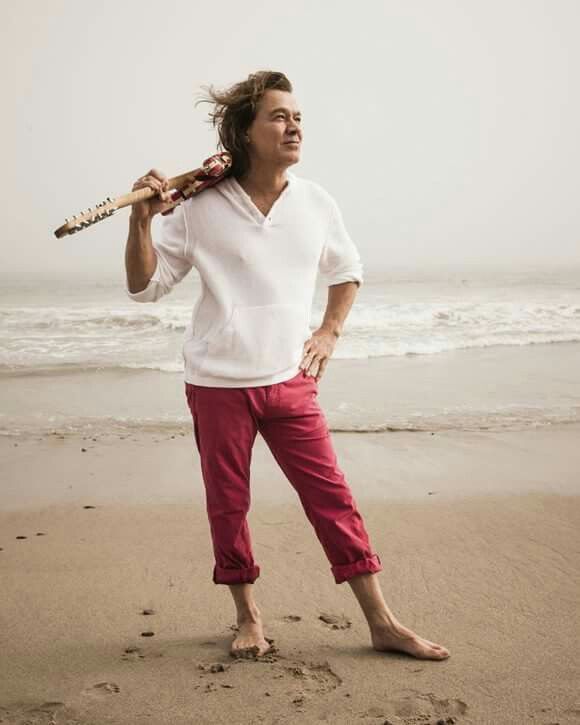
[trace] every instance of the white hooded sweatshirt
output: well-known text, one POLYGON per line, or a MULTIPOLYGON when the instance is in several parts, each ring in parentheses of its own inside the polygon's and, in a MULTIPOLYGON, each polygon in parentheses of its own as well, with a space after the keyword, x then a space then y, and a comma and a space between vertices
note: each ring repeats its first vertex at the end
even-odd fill
POLYGON ((138 302, 155 302, 170 291, 194 266, 200 275, 201 293, 194 305, 191 321, 187 325, 182 351, 185 365, 185 381, 201 386, 244 387, 269 385, 290 379, 299 372, 305 343, 311 336, 309 324, 318 271, 322 274, 328 286, 348 281, 363 282, 363 269, 358 251, 345 228, 340 210, 334 198, 318 184, 286 171, 287 184, 265 217, 233 175, 185 201, 162 219, 161 239, 153 242, 157 266, 146 288, 127 296, 138 302))

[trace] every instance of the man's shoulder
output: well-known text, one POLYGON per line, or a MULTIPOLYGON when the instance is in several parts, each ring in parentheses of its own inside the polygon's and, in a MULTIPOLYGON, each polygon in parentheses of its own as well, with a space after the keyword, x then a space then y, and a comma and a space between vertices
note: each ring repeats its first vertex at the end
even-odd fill
POLYGON ((216 203, 221 204, 226 197, 232 197, 231 180, 227 177, 218 182, 198 192, 187 197, 181 204, 185 212, 191 214, 212 208, 216 203))
POLYGON ((290 172, 288 172, 293 182, 302 189, 305 194, 316 203, 329 207, 336 204, 334 197, 318 182, 312 179, 303 177, 290 172))

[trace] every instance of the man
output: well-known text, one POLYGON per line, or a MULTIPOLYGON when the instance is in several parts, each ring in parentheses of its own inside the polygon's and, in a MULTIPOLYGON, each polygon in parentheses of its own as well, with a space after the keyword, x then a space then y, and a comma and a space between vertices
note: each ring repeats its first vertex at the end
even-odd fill
POLYGON ((215 559, 213 582, 228 585, 236 605, 238 630, 230 651, 235 656, 262 656, 271 648, 264 636, 261 614, 253 596, 253 584, 261 571, 254 561, 246 517, 250 503, 249 483, 251 448, 259 431, 297 493, 329 560, 336 583, 348 581, 368 621, 373 648, 381 651, 400 650, 419 658, 441 660, 450 656, 446 648, 422 638, 400 623, 386 605, 376 574, 383 569, 378 555, 372 551, 364 523, 337 462, 325 417, 317 401, 318 386, 363 276, 359 253, 346 231, 337 203, 321 186, 287 171, 299 161, 303 138, 302 115, 286 75, 265 70, 221 93, 211 92, 221 142, 233 156, 230 176, 182 203, 164 218, 162 240, 153 244, 150 229, 153 216, 172 207, 166 176, 154 169, 136 182, 132 189, 150 187, 158 192, 157 198, 133 206, 126 250, 127 294, 137 302, 153 302, 169 292, 195 265, 203 284, 184 341, 185 389, 193 420, 196 444, 200 457, 215 559), (310 334, 308 323, 318 271, 329 281, 328 305, 320 328, 310 334))

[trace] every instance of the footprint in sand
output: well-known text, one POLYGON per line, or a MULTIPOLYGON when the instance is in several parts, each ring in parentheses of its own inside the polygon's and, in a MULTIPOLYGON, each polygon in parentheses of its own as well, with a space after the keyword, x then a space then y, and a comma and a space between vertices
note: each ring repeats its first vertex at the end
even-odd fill
POLYGON ((297 622, 302 620, 302 617, 297 615, 290 614, 283 617, 282 616, 282 620, 286 622, 291 623, 297 622))
POLYGON ((103 681, 83 690, 82 694, 92 697, 102 698, 105 697, 109 697, 120 692, 120 687, 115 683, 113 682, 103 681))
POLYGON ((328 613, 321 613, 318 618, 324 623, 331 629, 336 630, 342 629, 346 629, 350 628, 352 623, 350 619, 343 615, 336 615, 328 613))
MULTIPOLYGON (((459 722, 458 718, 467 712, 468 705, 460 699, 450 698, 439 698, 432 693, 422 693, 407 687, 412 694, 398 698, 394 698, 386 703, 384 710, 378 713, 379 708, 372 708, 372 717, 385 717, 384 723, 389 723, 389 715, 398 717, 396 721, 402 725, 415 725, 419 722, 430 723, 434 725, 453 725, 459 722)), ((366 711, 363 716, 368 715, 366 711)))
POLYGON ((164 657, 163 652, 157 651, 150 649, 144 650, 140 647, 135 645, 127 646, 121 656, 122 661, 136 661, 140 659, 146 659, 164 657))
POLYGON ((291 677, 300 684, 300 690, 299 697, 305 694, 323 694, 331 691, 342 685, 342 680, 331 668, 327 661, 320 663, 298 661, 295 665, 289 666, 284 664, 283 668, 286 674, 291 677))
MULTIPOLYGON (((48 701, 38 705, 22 705, 12 709, 0 707, 0 723, 19 725, 57 725, 56 715, 65 707, 65 703, 58 701, 48 701)), ((62 722, 59 718, 58 722, 62 722)))
MULTIPOLYGON (((316 662, 286 657, 281 655, 269 661, 267 655, 256 659, 260 663, 269 663, 265 668, 259 666, 258 671, 254 670, 258 679, 255 683, 264 687, 264 695, 278 700, 291 703, 298 708, 306 704, 310 698, 326 694, 335 690, 342 685, 342 678, 333 671, 328 661, 316 662)), ((240 659, 235 661, 234 667, 256 667, 255 661, 240 659)), ((244 680, 247 681, 249 673, 244 675, 244 680)))

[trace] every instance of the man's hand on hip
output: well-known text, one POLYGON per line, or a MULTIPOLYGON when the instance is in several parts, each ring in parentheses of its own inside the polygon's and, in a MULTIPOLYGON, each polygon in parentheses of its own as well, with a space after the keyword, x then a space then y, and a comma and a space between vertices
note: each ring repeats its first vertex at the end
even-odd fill
POLYGON ((333 353, 337 338, 335 334, 319 327, 304 344, 304 354, 300 366, 301 369, 305 370, 306 374, 314 376, 317 383, 320 380, 328 362, 333 353))

